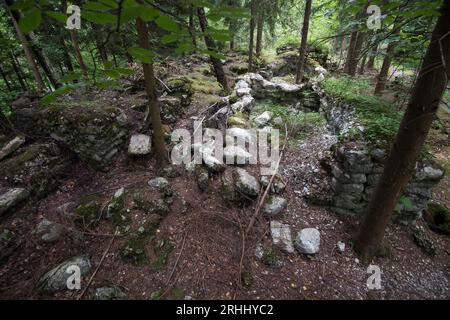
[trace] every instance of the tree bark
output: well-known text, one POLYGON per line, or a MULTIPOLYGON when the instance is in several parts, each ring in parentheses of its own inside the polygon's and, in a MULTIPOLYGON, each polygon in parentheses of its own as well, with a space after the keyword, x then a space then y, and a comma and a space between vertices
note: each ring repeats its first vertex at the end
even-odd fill
POLYGON ((358 62, 360 58, 360 55, 361 51, 364 41, 364 33, 360 31, 357 34, 354 48, 352 54, 350 58, 350 62, 348 68, 348 74, 355 77, 358 66, 358 62))
MULTIPOLYGON (((11 18, 16 32, 19 39, 22 45, 27 61, 36 82, 37 90, 40 91, 45 91, 46 86, 40 73, 36 62, 34 59, 33 52, 25 36, 22 32, 14 15, 12 11, 8 9, 11 18)), ((11 6, 14 2, 11 0, 5 0, 7 6, 11 6)))
POLYGON ((22 71, 20 66, 17 61, 14 55, 11 52, 9 53, 10 57, 12 66, 15 73, 18 81, 22 89, 25 91, 29 89, 28 84, 26 81, 25 76, 22 71))
POLYGON ((260 58, 259 57, 261 56, 262 48, 263 35, 264 25, 264 15, 263 10, 259 10, 257 24, 257 29, 256 48, 256 57, 260 58))
POLYGON ((4 135, 8 136, 12 131, 12 129, 10 121, 7 119, 2 110, 0 110, 0 132, 4 135))
POLYGON ((251 0, 251 8, 250 29, 249 43, 248 60, 248 68, 250 72, 255 70, 254 69, 254 60, 253 62, 254 56, 253 57, 254 51, 254 34, 256 22, 257 9, 257 5, 256 0, 251 0))
MULTIPOLYGON (((204 38, 207 49, 211 51, 217 52, 216 46, 214 40, 206 33, 208 25, 206 16, 203 8, 198 8, 197 11, 201 29, 204 34, 204 38)), ((210 60, 214 70, 217 80, 222 86, 224 90, 228 92, 230 91, 228 81, 223 68, 222 62, 218 59, 210 55, 210 60)))
POLYGON ((346 61, 344 67, 344 72, 348 74, 349 72, 349 67, 352 61, 352 59, 354 52, 355 49, 358 32, 357 31, 353 31, 351 34, 351 36, 348 48, 347 53, 346 61))
POLYGON ((74 30, 69 30, 69 31, 71 38, 72 45, 75 51, 75 54, 80 68, 85 76, 87 76, 88 72, 87 73, 87 68, 85 64, 82 56, 81 51, 79 47, 77 36, 74 30))
POLYGON ((358 72, 359 75, 363 75, 364 73, 367 59, 367 55, 366 53, 363 57, 359 67, 358 72))
POLYGON ((12 91, 12 88, 0 64, 0 73, 5 83, 5 84, 10 92, 12 91))
POLYGON ((372 70, 376 69, 375 68, 375 61, 378 51, 378 45, 375 46, 375 47, 370 50, 370 56, 369 60, 367 64, 367 69, 372 70))
POLYGON ((311 12, 312 4, 312 0, 306 0, 304 16, 304 20, 302 30, 302 35, 301 44, 299 50, 299 56, 297 64, 296 81, 297 84, 301 83, 303 79, 306 54, 307 46, 307 41, 309 28, 309 24, 311 12))
POLYGON ((36 57, 38 62, 41 66, 54 88, 57 88, 61 86, 61 84, 58 78, 58 75, 56 74, 48 57, 38 45, 38 42, 33 32, 30 32, 27 37, 27 40, 31 43, 31 47, 36 57))
MULTIPOLYGON (((392 59, 393 54, 398 43, 393 41, 389 43, 387 48, 385 57, 383 61, 382 67, 379 74, 377 79, 377 83, 375 89, 375 94, 377 95, 381 95, 385 88, 386 83, 389 71, 391 65, 392 59)), ((393 34, 395 36, 399 35, 400 31, 399 27, 394 27, 396 28, 393 34)))
POLYGON ((431 42, 426 53, 407 108, 380 180, 368 207, 367 212, 356 239, 355 248, 365 261, 369 261, 379 250, 385 233, 385 229, 389 222, 396 203, 413 174, 416 162, 419 156, 447 85, 450 72, 450 38, 448 34, 450 27, 450 1, 445 1, 441 9, 441 14, 433 31, 431 42))
POLYGON ((194 7, 192 6, 190 7, 189 18, 189 23, 188 30, 191 37, 192 43, 195 48, 197 47, 197 42, 195 34, 194 15, 194 7))
MULTIPOLYGON (((146 114, 150 115, 153 131, 153 140, 157 162, 160 165, 167 161, 167 150, 164 141, 164 133, 160 113, 160 107, 156 92, 155 76, 154 75, 153 62, 149 63, 143 63, 143 69, 146 92, 149 99, 149 104, 147 108, 146 114)), ((149 51, 151 50, 149 42, 147 25, 140 18, 136 18, 136 25, 138 36, 138 41, 140 47, 149 51)))

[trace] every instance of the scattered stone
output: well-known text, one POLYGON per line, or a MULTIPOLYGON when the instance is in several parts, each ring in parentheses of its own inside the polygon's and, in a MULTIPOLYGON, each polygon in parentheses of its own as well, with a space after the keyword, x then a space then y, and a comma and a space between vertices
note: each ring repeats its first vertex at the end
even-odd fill
POLYGON ((151 137, 147 135, 141 134, 136 134, 131 136, 128 152, 130 155, 137 156, 146 155, 150 153, 151 151, 151 137))
POLYGON ((59 239, 60 236, 63 230, 63 226, 57 223, 55 223, 47 219, 43 219, 37 226, 35 230, 35 234, 41 235, 41 237, 42 241, 47 242, 53 242, 59 239))
POLYGON ((0 195, 0 217, 15 206, 24 200, 28 197, 28 191, 23 188, 13 188, 0 195))
POLYGON ((273 115, 273 113, 269 111, 266 111, 264 112, 253 120, 254 123, 261 127, 267 124, 272 119, 273 115))
POLYGON ((414 241, 427 255, 432 256, 432 257, 436 255, 436 246, 434 242, 427 234, 420 230, 416 228, 413 232, 413 235, 414 241))
POLYGON ((246 170, 241 168, 237 168, 234 175, 235 184, 237 191, 241 193, 250 197, 256 197, 259 195, 260 189, 260 185, 256 178, 249 174, 246 170))
MULTIPOLYGON (((285 182, 284 184, 283 180, 280 175, 277 174, 274 179, 271 186, 271 192, 278 194, 279 194, 283 193, 286 187, 285 182)), ((265 175, 263 176, 262 176, 260 181, 262 186, 266 187, 269 183, 271 178, 271 176, 267 176, 265 175)))
POLYGON ((300 231, 297 236, 295 244, 296 248, 300 253, 309 254, 315 254, 319 252, 320 246, 320 233, 317 229, 313 228, 305 228, 300 231))
POLYGON ((21 137, 16 137, 0 149, 0 161, 2 160, 11 154, 15 151, 22 145, 25 143, 25 138, 21 137))
POLYGON ((291 233, 290 227, 286 224, 282 224, 281 222, 274 220, 270 222, 272 240, 274 244, 278 246, 283 250, 289 253, 293 253, 294 252, 294 248, 291 233))
POLYGON ((339 241, 337 244, 338 251, 342 253, 345 251, 346 246, 344 242, 339 241))
POLYGON ((268 200, 267 201, 264 205, 262 209, 263 213, 271 217, 273 217, 277 215, 283 211, 286 207, 287 203, 287 200, 279 196, 269 196, 268 200))
POLYGON ((121 300, 125 298, 125 295, 119 288, 115 287, 101 287, 95 289, 92 295, 92 299, 95 300, 121 300))
POLYGON ((280 127, 278 126, 282 126, 285 123, 282 117, 278 117, 274 118, 272 122, 273 122, 274 125, 280 127))
POLYGON ((255 249, 255 255, 258 260, 259 260, 264 264, 270 267, 277 268, 281 268, 283 265, 283 256, 278 252, 271 247, 260 244, 258 244, 255 249))
POLYGON ((209 174, 207 170, 201 166, 196 166, 194 176, 195 174, 195 178, 197 185, 201 191, 206 191, 206 190, 209 186, 209 174))
POLYGON ((111 219, 117 217, 117 215, 121 215, 120 214, 123 209, 124 205, 124 201, 125 189, 121 188, 117 190, 113 196, 113 197, 107 208, 106 217, 107 219, 111 219))
POLYGON ((149 180, 148 183, 149 186, 156 189, 160 191, 162 191, 166 188, 169 187, 169 183, 167 179, 162 177, 156 177, 156 178, 149 180))
POLYGON ((65 261, 48 272, 41 277, 38 282, 37 287, 40 292, 51 293, 67 289, 67 281, 70 276, 73 275, 75 268, 73 267, 78 267, 82 276, 86 274, 91 268, 91 263, 88 255, 82 255, 70 259, 65 261))

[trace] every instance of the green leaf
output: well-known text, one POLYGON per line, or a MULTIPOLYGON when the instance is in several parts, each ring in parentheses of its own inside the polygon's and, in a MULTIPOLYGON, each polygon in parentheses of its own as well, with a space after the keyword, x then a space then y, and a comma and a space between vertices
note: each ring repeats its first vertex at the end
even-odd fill
POLYGON ((46 15, 62 23, 66 23, 66 22, 68 18, 65 14, 59 12, 51 11, 46 11, 46 15))
POLYGON ((81 15, 83 16, 81 17, 89 21, 97 24, 101 24, 116 23, 117 21, 117 16, 114 15, 109 13, 89 12, 83 11, 81 15))
POLYGON ((153 8, 146 6, 141 6, 140 9, 140 15, 141 19, 147 22, 152 21, 159 15, 159 11, 153 8))
POLYGON ((25 15, 19 19, 19 26, 22 32, 27 33, 31 32, 39 26, 42 20, 42 18, 41 11, 35 8, 33 8, 23 13, 25 15))
POLYGON ((138 47, 132 47, 127 50, 130 55, 134 58, 144 63, 151 63, 153 58, 153 54, 151 51, 138 47))
POLYGON ((172 43, 177 41, 178 39, 178 35, 174 33, 170 33, 172 34, 168 34, 161 37, 161 42, 164 44, 172 43))
POLYGON ((75 88, 71 85, 68 85, 64 86, 43 97, 40 101, 42 104, 47 105, 55 101, 57 97, 57 96, 61 95, 66 94, 72 91, 75 88))
POLYGON ((72 82, 81 78, 82 74, 78 72, 71 72, 67 74, 60 80, 64 83, 67 83, 72 82))
POLYGON ((86 3, 81 7, 85 10, 101 11, 105 11, 110 9, 112 8, 108 6, 99 2, 96 2, 90 1, 86 3))
POLYGON ((179 26, 178 25, 171 17, 163 15, 160 15, 156 20, 156 24, 163 29, 168 31, 175 32, 179 32, 180 30, 179 26))
POLYGON ((201 52, 205 54, 211 56, 209 57, 215 58, 221 60, 225 59, 226 57, 222 54, 218 53, 214 51, 208 50, 201 50, 201 52))

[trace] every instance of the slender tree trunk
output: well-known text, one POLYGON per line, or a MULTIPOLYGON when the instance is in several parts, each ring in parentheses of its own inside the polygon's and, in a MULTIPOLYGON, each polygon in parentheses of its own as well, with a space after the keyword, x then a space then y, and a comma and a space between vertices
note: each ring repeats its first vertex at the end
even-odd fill
POLYGON ((71 38, 72 45, 75 51, 75 53, 79 66, 82 71, 83 74, 87 77, 88 72, 82 56, 81 51, 79 47, 77 36, 74 30, 69 30, 69 31, 71 38))
POLYGON ((254 69, 254 60, 253 62, 254 55, 253 57, 254 51, 254 34, 256 21, 257 9, 257 1, 255 0, 251 0, 251 8, 250 29, 249 45, 248 60, 248 68, 251 73, 254 69))
MULTIPOLYGON (((33 52, 25 36, 22 32, 14 15, 12 11, 8 9, 11 18, 18 37, 22 45, 29 67, 33 74, 36 84, 38 91, 45 91, 45 87, 46 87, 35 60, 34 59, 33 52)), ((6 4, 10 6, 14 3, 12 0, 5 0, 6 4)))
POLYGON ((63 37, 61 37, 60 40, 60 44, 62 49, 64 53, 64 64, 68 72, 73 72, 74 70, 71 58, 69 52, 69 51, 66 45, 63 37))
POLYGON ((367 64, 367 69, 372 70, 376 69, 375 68, 375 61, 378 51, 378 45, 375 46, 375 47, 370 50, 370 56, 369 60, 367 64))
POLYGON ((450 72, 450 38, 448 34, 450 27, 450 1, 445 1, 441 9, 441 14, 434 29, 429 47, 426 53, 407 108, 382 175, 371 200, 364 220, 359 231, 355 244, 355 248, 365 261, 369 261, 373 256, 377 254, 384 236, 386 227, 389 222, 396 203, 413 174, 416 162, 419 156, 447 85, 450 72), (446 53, 442 56, 441 52, 446 53))
MULTIPOLYGON (((205 44, 209 51, 217 52, 216 46, 214 40, 206 33, 208 28, 207 19, 203 8, 197 8, 197 12, 201 28, 204 35, 205 44)), ((213 66, 217 80, 223 87, 225 91, 230 92, 228 81, 223 68, 222 62, 218 59, 214 57, 210 56, 211 63, 213 66)))
POLYGON ((25 77, 22 70, 21 71, 20 66, 16 60, 15 56, 14 56, 10 51, 9 56, 10 54, 11 64, 16 75, 18 81, 21 87, 24 91, 28 90, 28 85, 25 81, 25 77))
POLYGON ((366 53, 363 57, 359 67, 358 73, 359 75, 363 75, 364 73, 367 59, 367 55, 366 53))
MULTIPOLYGON (((167 161, 167 152, 164 140, 164 135, 160 113, 160 108, 158 99, 156 93, 156 87, 153 66, 153 62, 149 63, 143 63, 143 68, 146 92, 149 99, 149 103, 146 113, 150 115, 153 131, 153 141, 155 149, 155 154, 159 165, 160 165, 167 161)), ((151 50, 149 42, 148 31, 146 23, 139 18, 136 21, 136 25, 138 36, 138 41, 140 47, 149 51, 151 50)))
MULTIPOLYGON (((377 83, 375 89, 375 94, 377 95, 381 95, 385 88, 386 83, 389 71, 391 65, 392 59, 393 54, 397 45, 397 43, 393 41, 389 43, 387 48, 385 57, 383 61, 382 67, 379 74, 377 79, 377 83)), ((396 28, 393 34, 395 36, 396 36, 400 33, 400 29, 398 27, 394 27, 396 28)))
POLYGON ((3 135, 7 136, 11 133, 12 129, 10 121, 8 120, 2 110, 0 110, 0 131, 3 135))
POLYGON ((5 84, 10 92, 12 91, 12 88, 0 64, 0 73, 5 83, 5 84))
POLYGON ((192 6, 190 7, 189 18, 189 23, 188 30, 192 40, 192 43, 195 48, 197 47, 197 42, 195 34, 194 15, 194 7, 192 6))
POLYGON ((347 53, 346 61, 344 67, 344 72, 348 74, 349 72, 349 67, 352 61, 355 48, 356 44, 357 37, 358 33, 357 31, 353 31, 351 34, 351 36, 348 48, 347 53))
POLYGON ((307 46, 307 42, 309 26, 312 4, 312 0, 306 0, 304 16, 304 20, 302 30, 302 37, 299 52, 299 56, 297 64, 296 81, 297 84, 301 83, 303 79, 306 54, 307 46))
POLYGON ((38 61, 48 78, 53 87, 57 88, 61 86, 61 84, 58 78, 58 76, 52 67, 52 65, 48 57, 38 45, 38 42, 36 37, 33 32, 30 32, 27 38, 32 45, 32 49, 38 61))
POLYGON ((263 35, 264 25, 264 15, 263 10, 259 10, 258 18, 257 23, 257 29, 256 48, 256 57, 260 58, 259 57, 261 56, 262 48, 263 35))
POLYGON ((360 54, 364 41, 364 33, 360 31, 357 34, 354 49, 352 54, 350 58, 350 63, 348 67, 348 74, 352 76, 356 75, 357 68, 358 66, 358 62, 360 58, 360 54))

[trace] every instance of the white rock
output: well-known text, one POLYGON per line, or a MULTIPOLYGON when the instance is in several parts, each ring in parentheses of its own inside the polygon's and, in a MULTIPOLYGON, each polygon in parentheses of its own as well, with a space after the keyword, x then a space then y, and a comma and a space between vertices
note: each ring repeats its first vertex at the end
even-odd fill
POLYGON ((282 212, 286 207, 287 203, 287 200, 279 196, 271 196, 264 205, 262 209, 265 214, 269 216, 275 216, 282 212))
POLYGON ((258 126, 263 126, 269 122, 272 118, 273 117, 273 113, 269 111, 266 111, 264 112, 253 120, 258 126))
POLYGON ((6 144, 0 151, 0 161, 12 153, 16 150, 23 144, 25 143, 25 138, 21 137, 15 137, 15 138, 6 144))
POLYGON ((151 137, 147 135, 141 134, 136 134, 131 137, 129 147, 127 152, 131 155, 146 155, 150 153, 151 149, 151 137))
POLYGON ((228 146, 224 149, 223 153, 226 164, 230 165, 235 164, 245 164, 251 159, 252 155, 244 149, 237 146, 228 146))
POLYGON ((246 195, 251 197, 255 197, 259 195, 260 187, 260 185, 256 178, 249 174, 246 170, 241 168, 237 168, 236 170, 235 177, 235 184, 238 191, 246 195))
POLYGON ((271 230, 271 234, 273 243, 278 246, 285 251, 289 253, 293 253, 295 251, 293 245, 290 227, 287 225, 275 220, 273 220, 270 224, 271 230))
POLYGON ((339 241, 337 244, 338 251, 342 253, 343 252, 345 251, 346 246, 344 242, 339 241))
POLYGON ((234 138, 236 138, 240 141, 245 141, 246 143, 253 142, 254 138, 251 131, 246 129, 238 128, 230 128, 226 130, 226 137, 227 145, 235 145, 234 144, 234 138), (229 144, 228 141, 232 142, 229 144))
POLYGON ((317 72, 317 73, 325 75, 328 74, 328 71, 324 68, 322 66, 318 66, 315 68, 315 72, 317 72))
POLYGON ((23 200, 28 196, 28 192, 23 188, 13 188, 0 195, 0 216, 4 213, 23 200))
POLYGON ((300 231, 297 236, 295 244, 296 248, 300 253, 309 254, 315 254, 319 252, 320 246, 320 233, 317 229, 313 228, 305 228, 300 231))

